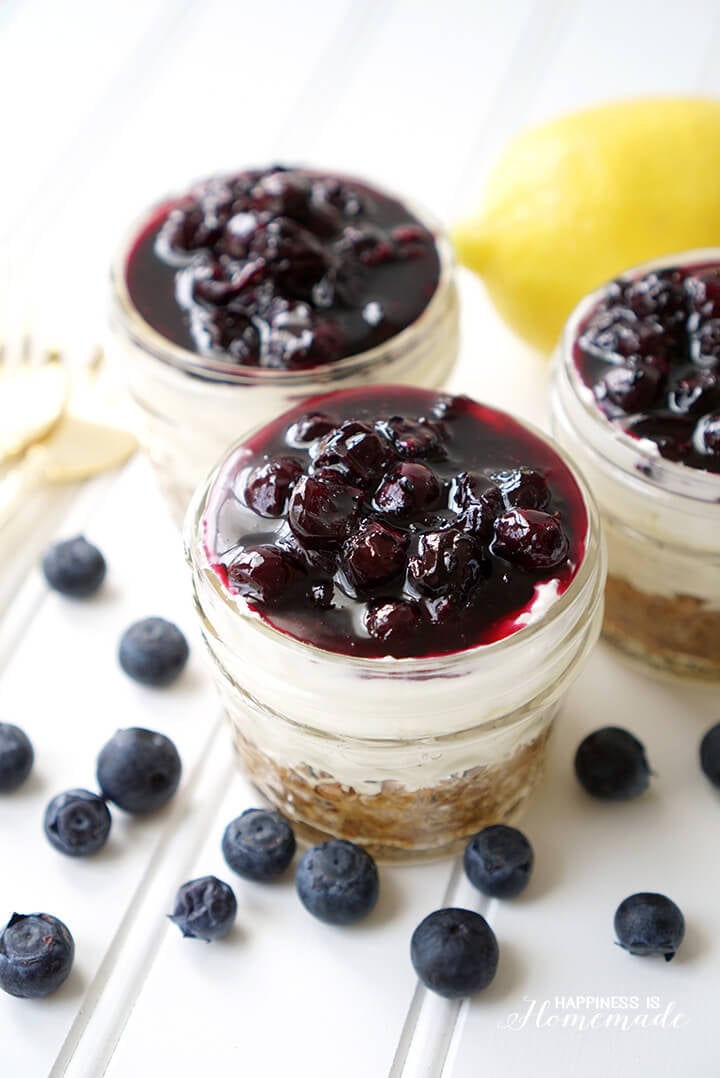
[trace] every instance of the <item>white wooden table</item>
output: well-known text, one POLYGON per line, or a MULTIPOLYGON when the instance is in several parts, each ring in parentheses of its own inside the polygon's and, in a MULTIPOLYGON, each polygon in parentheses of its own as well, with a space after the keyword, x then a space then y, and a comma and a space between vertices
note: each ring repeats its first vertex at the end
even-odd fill
MULTIPOLYGON (((471 890, 454 862, 381 869, 381 902, 368 921, 347 931, 323 926, 302 910, 290 879, 268 888, 232 878, 239 901, 238 928, 227 941, 209 946, 184 940, 164 918, 179 882, 207 872, 231 878, 218 847, 224 824, 257 799, 236 769, 195 631, 180 543, 144 461, 138 457, 120 474, 34 498, 20 513, 0 559, 0 717, 25 727, 36 745, 37 767, 26 787, 0 803, 0 921, 14 911, 47 910, 65 919, 76 937, 77 964, 63 991, 41 1003, 0 997, 0 1075, 4 1078, 234 1075, 366 1078, 474 1078, 478 1076, 714 1076, 720 1071, 715 1018, 720 948, 718 797, 698 771, 700 733, 720 716, 718 693, 647 679, 600 645, 569 697, 552 744, 548 779, 524 818, 536 851, 536 873, 526 894, 511 903, 487 902, 471 890), (129 724, 162 729, 178 743, 185 767, 181 792, 167 810, 143 822, 116 815, 110 845, 87 863, 61 858, 41 835, 42 812, 53 794, 72 785, 93 786, 96 751, 117 727, 129 724), (447 902, 480 909, 495 926, 502 954, 496 982, 470 1003, 450 1004, 418 988, 407 956, 411 931, 427 912, 447 902), (585 732, 607 722, 630 726, 645 741, 655 776, 650 793, 630 805, 602 807, 583 797, 572 776, 572 753, 585 732), (114 661, 118 636, 131 620, 154 612, 178 620, 194 645, 187 673, 165 693, 145 690, 124 678, 114 661), (612 915, 619 900, 636 890, 664 890, 685 910, 687 939, 672 964, 632 958, 613 945, 612 915), (104 549, 110 566, 106 589, 85 605, 47 594, 36 567, 39 552, 54 538, 83 530, 104 549)), ((8 0, 0 9, 0 92, 4 154, 0 188, 0 234, 15 271, 12 289, 3 293, 3 335, 13 338, 27 319, 39 340, 61 341, 80 357, 103 332, 107 264, 124 225, 147 201, 197 175, 270 159, 309 162, 356 171, 415 197, 449 220, 471 204, 498 149, 519 126, 588 102, 644 92, 720 92, 720 10, 708 0, 688 0, 680 7, 642 0, 517 0, 503 5, 492 0, 313 0, 264 4, 226 0, 132 0, 113 5, 81 0, 8 0)), ((478 282, 463 276, 463 358, 451 386, 543 420, 546 367, 497 321, 478 282)))

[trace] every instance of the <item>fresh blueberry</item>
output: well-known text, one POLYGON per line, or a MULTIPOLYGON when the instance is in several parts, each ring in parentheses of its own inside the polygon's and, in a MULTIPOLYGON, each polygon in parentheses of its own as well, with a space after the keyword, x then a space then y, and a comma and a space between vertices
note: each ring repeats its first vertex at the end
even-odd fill
POLYGON ((702 770, 714 786, 720 787, 720 722, 712 727, 705 733, 700 746, 700 761, 702 770))
POLYGON ((180 675, 188 659, 189 649, 184 635, 174 624, 160 617, 148 617, 132 624, 122 636, 119 647, 119 663, 128 676, 145 685, 156 687, 169 685, 180 675))
POLYGON ((0 988, 11 995, 23 998, 39 998, 49 995, 62 985, 71 971, 74 955, 74 942, 70 932, 64 923, 54 916, 43 913, 23 915, 14 913, 0 935, 0 988))
POLYGON ((179 784, 181 773, 181 761, 174 743, 163 734, 140 728, 130 728, 117 731, 100 752, 97 764, 97 779, 104 797, 129 813, 140 814, 151 812, 161 807, 173 796, 179 784))
POLYGON ((534 856, 531 844, 521 831, 503 824, 495 824, 485 828, 470 839, 464 852, 464 866, 467 877, 474 886, 484 894, 498 898, 508 898, 516 896, 527 886, 533 868, 534 856))
POLYGON ((55 796, 47 806, 44 819, 44 830, 49 841, 59 851, 70 856, 82 857, 93 854, 102 848, 106 842, 111 828, 111 815, 103 798, 85 789, 72 789, 55 796))
POLYGON ((222 938, 229 933, 235 921, 237 910, 237 902, 232 887, 212 875, 185 882, 179 889, 175 899, 173 913, 168 917, 181 930, 183 937, 201 939, 207 942, 222 938))
POLYGON ((34 751, 28 736, 18 727, 9 723, 0 723, 0 793, 12 792, 24 783, 32 768, 34 760, 34 751))
POLYGON ((664 895, 655 893, 636 893, 623 900, 617 908, 614 919, 614 927, 618 944, 632 954, 641 956, 662 955, 668 962, 673 958, 684 937, 685 925, 683 914, 676 904, 664 895))
POLYGON ((345 840, 332 839, 313 847, 306 852, 299 863, 296 875, 296 887, 300 900, 308 911, 320 920, 330 924, 345 925, 359 921, 368 915, 376 904, 379 891, 378 873, 374 860, 365 850, 353 843, 345 840))
POLYGON ((48 585, 55 590, 67 596, 75 598, 85 598, 96 592, 103 582, 106 572, 106 562, 99 549, 80 536, 75 538, 57 543, 48 549, 42 558, 42 569, 48 585))
POLYGON ((412 936, 410 948, 412 964, 419 978, 426 987, 443 997, 451 999, 469 996, 487 987, 495 976, 499 955, 495 934, 485 919, 479 913, 459 908, 442 908, 431 913, 418 925, 412 936))
POLYGON ((293 858, 296 847, 295 836, 289 823, 277 811, 253 808, 245 810, 242 814, 227 825, 222 838, 222 852, 227 863, 232 870, 245 878, 261 882, 267 882, 279 876, 286 870, 293 858))
POLYGON ((581 742, 576 752, 574 764, 577 777, 584 789, 598 799, 613 801, 626 800, 639 796, 648 787, 651 774, 643 744, 625 729, 610 726, 593 731, 581 742))

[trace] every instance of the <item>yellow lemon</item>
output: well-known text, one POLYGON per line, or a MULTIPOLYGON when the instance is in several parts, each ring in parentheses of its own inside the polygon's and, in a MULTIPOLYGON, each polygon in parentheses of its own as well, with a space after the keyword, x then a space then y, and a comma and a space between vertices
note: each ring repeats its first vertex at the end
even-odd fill
POLYGON ((453 230, 460 261, 481 275, 502 317, 528 342, 547 352, 555 345, 568 314, 585 293, 635 264, 657 256, 720 243, 720 101, 700 98, 653 98, 608 104, 572 114, 522 134, 509 145, 490 177, 479 214, 453 230))

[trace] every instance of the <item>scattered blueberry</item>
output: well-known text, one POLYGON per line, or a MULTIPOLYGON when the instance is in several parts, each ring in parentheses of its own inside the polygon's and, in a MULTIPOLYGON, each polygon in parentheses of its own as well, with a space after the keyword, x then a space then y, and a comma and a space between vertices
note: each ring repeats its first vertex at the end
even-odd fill
POLYGON ((54 797, 47 806, 44 819, 44 830, 49 841, 59 851, 70 856, 82 857, 92 855, 105 845, 111 828, 111 815, 103 798, 85 789, 71 789, 54 797))
POLYGON ((684 937, 685 925, 683 914, 676 904, 664 895, 655 893, 636 893, 623 900, 617 908, 614 919, 614 927, 618 944, 632 954, 641 956, 662 955, 668 962, 673 958, 684 937))
POLYGON ((720 722, 712 727, 705 733, 700 746, 700 759, 701 767, 704 773, 714 786, 720 787, 720 722))
POLYGON ((232 888, 226 883, 213 876, 206 876, 183 883, 177 893, 172 914, 168 915, 170 920, 181 930, 183 937, 201 939, 207 942, 222 938, 230 932, 235 921, 237 910, 237 901, 232 888))
POLYGON ((28 736, 18 727, 9 723, 0 723, 0 793, 12 792, 23 784, 27 778, 32 768, 34 760, 34 751, 28 736))
POLYGON ((186 664, 189 654, 188 644, 182 632, 172 623, 160 617, 149 617, 133 623, 122 636, 119 647, 119 662, 126 674, 142 684, 155 687, 167 686, 177 679, 186 664))
POLYGON ((42 560, 42 570, 48 585, 55 590, 67 596, 75 598, 85 598, 96 592, 103 582, 106 572, 106 562, 100 550, 80 536, 53 545, 45 553, 42 560))
POLYGON ((464 866, 467 877, 474 886, 484 894, 498 898, 508 898, 516 896, 527 886, 533 868, 534 856, 531 844, 521 831, 503 824, 495 824, 485 828, 470 839, 464 852, 464 866))
POLYGON ((493 931, 485 919, 479 913, 459 908, 442 908, 428 915, 416 928, 411 939, 410 951, 412 964, 421 982, 429 989, 446 998, 454 999, 469 996, 487 987, 495 976, 499 955, 497 941, 493 931))
POLYGON ((227 825, 222 838, 222 853, 229 867, 240 876, 257 881, 266 882, 282 874, 292 861, 296 847, 295 836, 289 823, 275 810, 249 808, 227 825))
POLYGON ((628 800, 641 794, 648 786, 651 773, 642 743, 629 732, 621 728, 609 726, 592 732, 582 741, 577 750, 574 763, 577 778, 588 793, 602 800, 628 800))
POLYGON ((154 811, 160 808, 173 796, 179 784, 181 773, 181 761, 174 743, 163 734, 140 728, 130 728, 117 731, 100 752, 97 764, 97 779, 104 797, 129 813, 141 814, 154 811))
POLYGON ((296 887, 300 900, 308 911, 320 920, 330 924, 345 925, 359 921, 368 915, 376 904, 379 892, 378 872, 373 858, 362 848, 346 840, 332 839, 313 847, 304 854, 298 866, 296 876, 296 887))
POLYGON ((62 985, 71 971, 74 955, 74 943, 71 933, 63 922, 49 914, 41 913, 23 915, 14 913, 0 935, 0 988, 11 995, 23 998, 39 998, 49 995, 62 985))

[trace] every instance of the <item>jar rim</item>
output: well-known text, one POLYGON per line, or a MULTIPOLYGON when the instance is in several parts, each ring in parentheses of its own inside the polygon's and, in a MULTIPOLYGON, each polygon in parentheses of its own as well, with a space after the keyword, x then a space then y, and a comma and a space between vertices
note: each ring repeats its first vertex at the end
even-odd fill
MULTIPOLYGON (((342 377, 362 370, 386 359, 390 347, 402 354, 412 349, 429 324, 443 309, 446 295, 454 279, 456 264, 454 249, 444 226, 432 213, 412 200, 401 198, 403 204, 433 236, 439 260, 439 274, 435 290, 418 317, 402 330, 372 348, 331 362, 299 370, 265 368, 222 361, 203 356, 171 341, 160 333, 140 315, 130 296, 126 276, 127 257, 136 238, 160 209, 183 196, 179 194, 169 194, 155 202, 132 222, 112 261, 110 279, 113 314, 130 338, 154 358, 175 370, 207 381, 220 381, 228 384, 275 386, 286 388, 301 387, 309 378, 319 379, 325 369, 342 377)), ((373 189, 390 197, 400 198, 374 183, 373 189)))
MULTIPOLYGON (((560 388, 569 391, 591 425, 591 449, 642 485, 694 501, 718 503, 720 496, 720 475, 663 457, 652 440, 634 438, 606 417, 597 406, 591 389, 583 381, 574 359, 574 349, 580 325, 607 293, 608 281, 583 297, 573 310, 565 324, 557 350, 556 367, 560 388)), ((613 279, 629 281, 653 270, 720 261, 720 247, 694 249, 652 259, 629 268, 613 279)))
POLYGON ((187 510, 183 529, 186 559, 192 570, 198 572, 221 602, 232 609, 235 616, 242 617, 246 625, 281 646, 331 664, 338 664, 378 675, 417 676, 433 672, 439 663, 445 668, 459 666, 479 655, 495 656, 504 654, 534 639, 570 610, 591 584, 595 575, 599 577, 601 598, 605 572, 605 548, 600 525, 599 511, 593 495, 582 476, 556 441, 531 422, 513 417, 554 451, 568 470, 578 487, 586 513, 587 523, 582 560, 569 585, 537 620, 515 630, 501 639, 452 652, 421 656, 356 656, 323 648, 311 642, 301 640, 269 624, 260 616, 249 610, 243 611, 236 601, 238 597, 230 595, 205 555, 201 524, 208 497, 217 476, 227 457, 238 446, 231 447, 206 479, 195 491, 187 510), (201 558, 196 557, 198 549, 202 551, 201 558))

